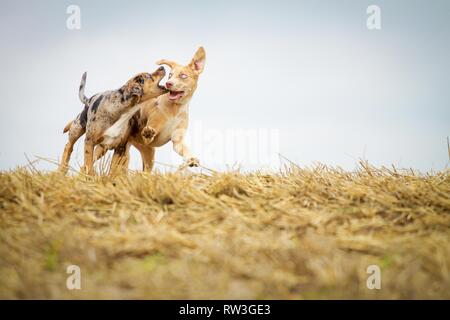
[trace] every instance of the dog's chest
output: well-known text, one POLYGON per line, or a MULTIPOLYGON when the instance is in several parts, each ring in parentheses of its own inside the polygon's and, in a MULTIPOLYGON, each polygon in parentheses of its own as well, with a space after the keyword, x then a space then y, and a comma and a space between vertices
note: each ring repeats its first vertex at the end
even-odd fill
POLYGON ((173 133, 179 125, 182 120, 182 118, 179 114, 166 120, 160 132, 156 137, 154 141, 154 146, 158 147, 167 143, 171 138, 173 133))

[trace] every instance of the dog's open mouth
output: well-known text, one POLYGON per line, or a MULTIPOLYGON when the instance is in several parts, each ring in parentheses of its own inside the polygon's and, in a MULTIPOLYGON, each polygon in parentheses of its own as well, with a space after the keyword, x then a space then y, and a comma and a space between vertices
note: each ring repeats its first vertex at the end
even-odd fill
POLYGON ((169 91, 169 95, 168 96, 169 100, 174 101, 179 100, 183 95, 184 91, 169 91))

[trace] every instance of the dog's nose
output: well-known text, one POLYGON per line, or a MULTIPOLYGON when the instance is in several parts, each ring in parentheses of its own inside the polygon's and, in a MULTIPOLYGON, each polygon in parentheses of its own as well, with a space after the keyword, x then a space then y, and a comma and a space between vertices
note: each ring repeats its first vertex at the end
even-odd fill
POLYGON ((168 88, 168 89, 172 87, 173 85, 173 83, 171 82, 166 82, 166 88, 168 88))

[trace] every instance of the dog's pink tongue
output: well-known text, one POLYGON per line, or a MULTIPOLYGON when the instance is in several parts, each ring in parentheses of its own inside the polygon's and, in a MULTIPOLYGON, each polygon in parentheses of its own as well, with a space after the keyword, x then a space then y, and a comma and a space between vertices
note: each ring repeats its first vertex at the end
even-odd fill
POLYGON ((178 99, 181 95, 181 93, 175 92, 170 92, 169 94, 169 98, 170 100, 174 100, 178 99))

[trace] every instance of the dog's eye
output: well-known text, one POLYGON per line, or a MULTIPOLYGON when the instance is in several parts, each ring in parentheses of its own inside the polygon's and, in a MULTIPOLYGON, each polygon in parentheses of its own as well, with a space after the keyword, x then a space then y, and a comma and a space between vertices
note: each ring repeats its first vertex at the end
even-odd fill
POLYGON ((144 78, 142 77, 138 77, 136 81, 136 82, 140 84, 144 84, 144 78))
POLYGON ((183 79, 185 79, 189 77, 185 74, 180 74, 180 78, 183 79))
POLYGON ((170 73, 168 78, 170 79, 173 75, 173 73, 170 73))

